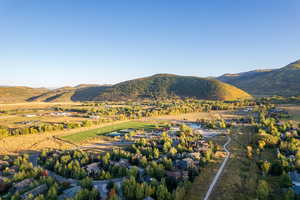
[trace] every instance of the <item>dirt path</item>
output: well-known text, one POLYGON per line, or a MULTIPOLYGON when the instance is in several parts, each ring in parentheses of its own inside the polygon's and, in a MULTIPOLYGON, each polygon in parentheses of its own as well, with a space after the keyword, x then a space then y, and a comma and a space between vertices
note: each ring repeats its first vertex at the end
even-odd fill
POLYGON ((220 167, 211 184, 210 185, 208 190, 204 198, 204 200, 208 200, 217 182, 220 177, 220 176, 222 173, 229 158, 231 153, 229 151, 227 148, 227 146, 231 141, 231 139, 228 135, 228 139, 227 141, 223 146, 224 150, 225 150, 227 155, 226 156, 220 167))

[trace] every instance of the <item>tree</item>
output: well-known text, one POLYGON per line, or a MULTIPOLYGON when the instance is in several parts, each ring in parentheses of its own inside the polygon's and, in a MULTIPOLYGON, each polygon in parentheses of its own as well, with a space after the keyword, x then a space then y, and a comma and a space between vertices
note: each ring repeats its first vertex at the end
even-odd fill
POLYGON ((169 153, 170 151, 170 153, 173 157, 177 152, 176 148, 172 147, 171 147, 169 153))
POLYGON ((252 152, 253 150, 252 146, 247 146, 247 154, 248 158, 252 158, 253 154, 252 152))
POLYGON ((153 157, 157 159, 158 159, 160 154, 158 149, 156 148, 154 148, 153 151, 153 157))
POLYGON ((56 200, 58 196, 57 185, 55 184, 51 186, 47 194, 47 199, 52 200, 56 200))
POLYGON ((111 200, 119 200, 119 196, 117 194, 116 190, 113 188, 112 188, 109 193, 108 196, 108 198, 106 199, 111 200))
POLYGON ((184 200, 186 195, 186 191, 184 187, 182 186, 178 186, 174 192, 173 195, 173 199, 176 200, 184 200))
POLYGON ((292 186, 292 182, 290 177, 287 173, 283 173, 280 177, 280 186, 283 187, 290 187, 292 186))
POLYGON ((93 186, 92 179, 88 177, 87 177, 83 179, 82 179, 80 183, 80 186, 85 189, 92 190, 93 188, 93 186))
POLYGON ((286 193, 284 195, 283 200, 291 200, 295 199, 295 194, 293 190, 292 189, 288 189, 286 193))
POLYGON ((167 188, 165 185, 166 184, 161 183, 157 188, 156 193, 157 200, 171 200, 172 198, 172 197, 167 188))
POLYGON ((47 199, 43 196, 45 195, 41 195, 37 196, 34 200, 45 200, 47 199))
POLYGON ((259 140, 258 143, 259 149, 262 149, 260 150, 264 149, 264 148, 266 144, 263 140, 259 140))
POLYGON ((271 163, 267 161, 264 161, 262 165, 262 170, 264 175, 267 175, 270 169, 271 165, 271 163))
POLYGON ((260 180, 258 184, 257 191, 256 189, 257 196, 259 200, 267 200, 269 195, 269 187, 268 183, 264 180, 260 180))
POLYGON ((299 172, 300 170, 300 159, 296 159, 295 167, 299 172))

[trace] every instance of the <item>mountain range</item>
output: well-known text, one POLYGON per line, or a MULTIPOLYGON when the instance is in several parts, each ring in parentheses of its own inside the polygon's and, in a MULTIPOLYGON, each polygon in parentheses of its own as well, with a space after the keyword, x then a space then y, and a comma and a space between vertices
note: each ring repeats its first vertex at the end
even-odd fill
POLYGON ((0 103, 33 102, 57 102, 80 101, 96 101, 109 100, 113 101, 124 100, 135 100, 149 98, 154 99, 179 98, 189 97, 193 98, 211 100, 231 100, 252 98, 250 96, 272 96, 276 95, 283 96, 300 96, 300 59, 298 61, 291 63, 284 67, 277 69, 257 70, 234 74, 225 74, 216 78, 202 78, 191 76, 182 76, 171 74, 157 74, 152 76, 126 81, 113 85, 98 85, 84 84, 73 87, 64 87, 52 90, 44 88, 16 87, 12 87, 4 86, 0 87, 0 103))
POLYGON ((159 74, 148 77, 136 79, 123 82, 113 85, 81 85, 74 87, 65 87, 52 90, 38 89, 23 87, 20 89, 17 87, 0 87, 0 102, 4 103, 23 102, 27 101, 30 102, 57 102, 80 101, 96 101, 103 100, 116 101, 123 100, 154 99, 179 98, 189 97, 193 98, 211 100, 231 100, 251 98, 251 95, 233 86, 214 79, 210 79, 188 76, 182 76, 170 74, 159 74), (7 96, 8 92, 6 91, 10 91, 10 95, 7 96))
POLYGON ((255 96, 271 96, 275 95, 282 96, 300 96, 300 59, 295 62, 291 63, 284 67, 278 69, 262 70, 258 70, 246 72, 235 74, 225 74, 217 78, 219 80, 233 85, 248 92, 249 93, 255 96))

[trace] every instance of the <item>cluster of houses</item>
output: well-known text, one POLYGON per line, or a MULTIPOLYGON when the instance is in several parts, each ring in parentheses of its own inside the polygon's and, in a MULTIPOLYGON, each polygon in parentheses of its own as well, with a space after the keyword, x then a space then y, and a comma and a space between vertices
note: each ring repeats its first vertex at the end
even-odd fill
POLYGON ((18 173, 19 169, 16 165, 12 165, 13 161, 14 160, 8 159, 10 160, 0 160, 0 193, 4 194, 8 192, 17 193, 21 194, 20 197, 22 199, 27 199, 32 196, 36 196, 44 193, 48 190, 48 186, 46 184, 36 185, 38 186, 31 185, 36 181, 32 178, 27 178, 23 180, 14 182, 12 183, 8 180, 11 180, 14 176, 14 175, 18 173))
MULTIPOLYGON (((13 162, 2 160, 0 160, 0 192, 6 191, 9 187, 9 191, 17 192, 21 194, 21 199, 25 199, 32 196, 37 196, 46 193, 49 189, 46 184, 35 185, 33 187, 31 183, 36 182, 33 178, 27 178, 21 181, 14 183, 10 186, 5 184, 5 180, 14 176, 18 171, 18 167, 12 165, 13 162)), ((199 166, 201 155, 209 149, 209 144, 204 140, 200 140, 192 143, 189 145, 195 150, 191 153, 186 152, 184 153, 178 153, 173 161, 174 170, 166 170, 165 175, 176 180, 189 180, 189 169, 199 166)), ((64 191, 58 198, 62 200, 67 198, 74 197, 81 188, 78 180, 64 177, 59 175, 54 172, 45 169, 45 175, 53 178, 61 185, 65 185, 67 182, 70 187, 64 191)), ((108 134, 108 136, 123 136, 132 132, 136 133, 132 136, 136 139, 141 138, 156 138, 160 137, 163 131, 156 130, 148 133, 140 132, 133 129, 126 129, 108 134)), ((110 160, 110 165, 117 166, 129 169, 133 168, 137 168, 139 176, 144 181, 149 182, 153 179, 145 174, 145 169, 134 165, 127 159, 122 158, 118 161, 110 160)), ((107 186, 111 181, 120 187, 125 177, 121 178, 97 181, 93 181, 94 187, 99 191, 102 198, 105 199, 108 194, 107 186)), ((83 167, 90 177, 101 172, 100 161, 98 162, 94 162, 84 166, 83 167)), ((173 141, 173 146, 179 145, 179 142, 175 133, 180 130, 178 126, 174 126, 169 129, 168 132, 173 141)), ((53 157, 59 157, 61 151, 57 151, 52 154, 53 157)), ((188 124, 196 130, 200 130, 200 126, 196 126, 192 124, 188 124)), ((161 162, 165 155, 161 155, 157 162, 161 162)), ((148 196, 147 200, 151 200, 152 198, 148 196)), ((201 131, 196 133, 201 133, 201 131)))

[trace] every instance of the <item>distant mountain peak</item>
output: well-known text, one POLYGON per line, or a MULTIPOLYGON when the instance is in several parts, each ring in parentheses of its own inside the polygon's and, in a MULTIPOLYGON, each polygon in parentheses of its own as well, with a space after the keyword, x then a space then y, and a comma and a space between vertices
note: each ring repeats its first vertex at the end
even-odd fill
POLYGON ((291 63, 285 67, 283 68, 292 69, 300 69, 300 59, 296 61, 291 63))

